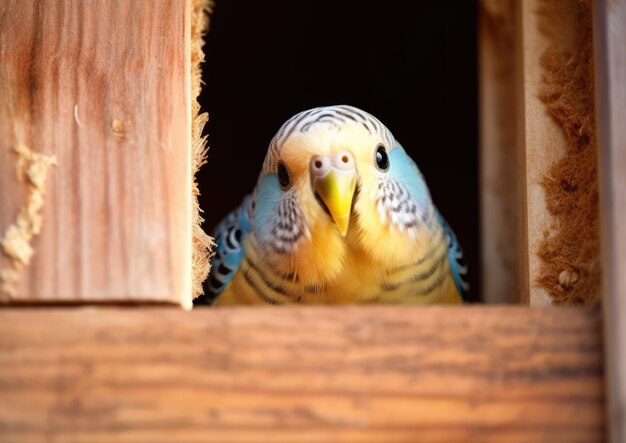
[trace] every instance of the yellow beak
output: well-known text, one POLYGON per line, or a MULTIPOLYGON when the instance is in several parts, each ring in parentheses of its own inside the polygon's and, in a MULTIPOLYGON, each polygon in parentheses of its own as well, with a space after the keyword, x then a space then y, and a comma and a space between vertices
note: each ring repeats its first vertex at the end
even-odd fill
POLYGON ((352 170, 348 171, 342 171, 332 168, 327 174, 322 177, 315 180, 314 185, 315 190, 328 209, 341 235, 345 237, 349 226, 350 216, 351 210, 357 179, 356 171, 352 170))

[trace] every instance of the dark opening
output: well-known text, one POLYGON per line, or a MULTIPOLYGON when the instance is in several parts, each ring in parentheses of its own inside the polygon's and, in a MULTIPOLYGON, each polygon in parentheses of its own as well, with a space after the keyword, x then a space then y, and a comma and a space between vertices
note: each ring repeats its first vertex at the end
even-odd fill
POLYGON ((378 117, 394 134, 424 173, 435 203, 454 230, 465 251, 469 268, 472 300, 478 300, 480 292, 478 156, 477 127, 477 14, 475 2, 442 2, 302 0, 277 0, 271 1, 230 0, 217 3, 205 49, 207 58, 201 104, 210 114, 207 130, 209 137, 209 163, 200 173, 201 206, 205 209, 206 227, 209 231, 255 187, 269 141, 283 122, 297 112, 316 106, 335 104, 355 105, 378 117))

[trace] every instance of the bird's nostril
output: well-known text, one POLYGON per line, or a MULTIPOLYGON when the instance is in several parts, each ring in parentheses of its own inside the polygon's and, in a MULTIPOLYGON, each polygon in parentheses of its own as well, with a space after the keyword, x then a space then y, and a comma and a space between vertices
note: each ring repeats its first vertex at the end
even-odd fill
POLYGON ((315 167, 317 168, 321 168, 322 166, 322 162, 320 160, 316 160, 314 164, 315 167))
POLYGON ((349 160, 348 156, 344 155, 342 158, 343 163, 348 163, 349 161, 349 160))

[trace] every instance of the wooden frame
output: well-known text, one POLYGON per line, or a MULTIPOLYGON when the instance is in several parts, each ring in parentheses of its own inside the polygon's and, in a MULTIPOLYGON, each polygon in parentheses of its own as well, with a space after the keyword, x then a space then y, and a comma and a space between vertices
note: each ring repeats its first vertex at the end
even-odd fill
MULTIPOLYGON (((0 309, 0 438, 1 442, 63 440, 92 442, 115 441, 294 441, 498 441, 540 442, 603 441, 605 437, 604 372, 600 311, 595 307, 534 310, 522 306, 405 309, 377 307, 200 310, 190 313, 170 308, 0 309)), ((189 0, 165 0, 143 11, 139 2, 94 2, 91 8, 74 9, 74 3, 43 1, 31 10, 15 0, 0 5, 0 94, 7 98, 0 105, 0 236, 25 212, 26 244, 36 247, 36 255, 0 258, 4 301, 24 303, 146 302, 190 304, 191 222, 189 0), (115 79, 120 92, 102 101, 86 63, 102 68, 104 85, 115 79), (116 247, 104 248, 102 227, 94 222, 92 208, 106 214, 116 247), (146 176, 134 168, 108 182, 118 165, 137 163, 137 158, 149 165, 146 176), (65 29, 95 29, 97 33, 67 33, 67 40, 41 40, 41 34, 54 36, 57 25, 65 29), (138 192, 142 195, 122 208, 110 203, 110 195, 138 192), (11 44, 17 35, 21 49, 35 47, 39 56, 31 63, 11 44), (133 42, 144 42, 149 58, 131 58, 133 42), (90 50, 76 58, 65 50, 81 41, 90 50), (50 67, 80 85, 76 91, 58 77, 47 76, 50 67), (84 223, 62 223, 73 204, 84 223), (158 103, 173 111, 155 120, 149 109, 158 103), (82 158, 81 168, 63 170, 71 159, 82 158), (157 64, 165 59, 174 62, 171 72, 157 64), (153 83, 174 85, 166 95, 153 83), (154 193, 145 189, 167 176, 154 193), (111 266, 98 266, 100 256, 111 266), (146 266, 159 272, 140 273, 146 266), (169 252, 154 256, 154 249, 169 252)), ((488 237, 486 267, 494 263, 505 277, 488 288, 490 301, 524 300, 532 305, 546 304, 542 294, 533 293, 533 243, 541 228, 544 205, 533 187, 545 162, 530 161, 534 156, 559 154, 538 149, 549 138, 557 151, 559 140, 548 118, 536 107, 537 65, 542 43, 533 20, 538 0, 511 0, 504 8, 506 41, 495 44, 500 31, 487 28, 495 2, 482 2, 481 54, 483 154, 492 153, 494 161, 483 161, 484 190, 493 194, 482 212, 517 227, 488 237), (512 241, 523 253, 502 267, 497 242, 512 241), (505 176, 511 160, 497 154, 505 143, 514 143, 516 177, 505 176), (494 127, 486 122, 505 107, 515 108, 513 115, 494 127), (503 192, 491 192, 504 181, 512 186, 503 192), (501 77, 502 69, 516 71, 513 77, 501 77), (512 197, 516 205, 502 204, 512 197)), ((619 443, 626 437, 626 334, 624 326, 626 283, 620 271, 625 266, 626 237, 621 232, 626 216, 624 105, 626 101, 623 3, 595 3, 599 130, 604 234, 605 306, 610 439, 619 443)))
POLYGON ((4 442, 37 442, 47 438, 78 442, 194 442, 201 441, 242 442, 246 441, 419 442, 604 442, 603 364, 599 310, 568 308, 537 310, 521 307, 475 307, 406 309, 397 307, 281 308, 200 309, 189 313, 168 309, 4 310, 0 315, 0 440, 4 442))
POLYGON ((191 73, 190 38, 190 13, 188 0, 166 0, 156 4, 133 1, 98 2, 48 1, 28 2, 9 0, 0 5, 0 97, 0 200, 3 204, 0 221, 0 302, 44 303, 57 302, 169 302, 191 307, 191 73), (48 163, 55 163, 44 175, 40 169, 48 163))
POLYGON ((513 173, 518 167, 518 126, 524 122, 518 117, 517 97, 520 80, 516 43, 517 12, 514 0, 500 1, 486 1, 479 1, 479 58, 480 146, 481 192, 482 244, 483 300, 487 303, 516 303, 521 300, 519 251, 521 223, 519 215, 522 203, 520 199, 521 185, 518 174, 513 173))
POLYGON ((626 52, 626 3, 598 0, 595 4, 595 38, 597 114, 599 145, 599 157, 602 215, 603 247, 605 338, 608 406, 609 440, 614 443, 626 441, 626 322, 626 233, 624 229, 626 222, 626 128, 626 52))
POLYGON ((584 302, 599 299, 600 288, 598 212, 597 208, 596 145, 592 91, 593 86, 591 2, 528 0, 484 1, 480 2, 481 153, 484 299, 488 302, 520 302, 537 307, 555 303, 584 302), (577 234, 589 237, 588 242, 579 242, 587 260, 575 248, 577 234), (560 208, 576 208, 569 213, 560 208))

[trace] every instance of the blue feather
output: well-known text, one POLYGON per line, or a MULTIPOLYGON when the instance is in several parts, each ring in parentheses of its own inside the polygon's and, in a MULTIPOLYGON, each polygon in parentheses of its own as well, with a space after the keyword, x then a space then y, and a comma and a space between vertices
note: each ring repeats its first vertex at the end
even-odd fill
POLYGON ((256 237, 262 245, 272 240, 271 239, 272 230, 275 224, 275 219, 278 206, 283 195, 283 192, 280 187, 277 176, 273 172, 260 177, 255 197, 256 203, 253 217, 254 221, 256 237))
POLYGON ((468 272, 467 266, 462 263, 464 256, 460 243, 459 243, 455 234, 439 211, 437 210, 438 219, 447 237, 448 243, 448 257, 453 278, 458 291, 464 301, 467 297, 469 289, 469 284, 465 279, 468 272))
POLYGON ((211 261, 212 265, 210 274, 204 284, 204 295, 196 299, 193 303, 200 304, 212 304, 230 282, 244 257, 243 242, 252 229, 249 216, 249 208, 251 204, 252 198, 249 194, 243 200, 240 206, 234 210, 218 225, 213 233, 216 245, 215 254, 211 261))
POLYGON ((408 188, 412 198, 417 202, 424 206, 430 203, 430 193, 421 173, 415 163, 407 154, 402 147, 398 146, 389 152, 389 158, 390 164, 389 175, 402 182, 408 188))

